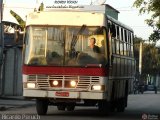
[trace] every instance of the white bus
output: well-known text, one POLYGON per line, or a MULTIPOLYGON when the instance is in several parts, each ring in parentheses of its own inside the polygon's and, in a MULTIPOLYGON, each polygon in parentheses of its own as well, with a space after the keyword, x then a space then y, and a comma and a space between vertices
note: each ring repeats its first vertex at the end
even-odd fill
MULTIPOLYGON (((77 9, 79 10, 60 11, 56 10, 50 11, 35 12, 31 13, 27 16, 25 37, 24 41, 23 82, 23 96, 27 98, 36 98, 36 107, 38 115, 43 115, 47 113, 48 105, 52 105, 57 106, 58 110, 74 110, 76 105, 93 106, 97 106, 100 111, 108 112, 116 110, 122 113, 127 105, 127 99, 131 81, 134 79, 135 67, 133 52, 133 30, 125 25, 106 15, 105 10, 100 11, 77 9)), ((100 7, 105 8, 102 4, 100 7)))

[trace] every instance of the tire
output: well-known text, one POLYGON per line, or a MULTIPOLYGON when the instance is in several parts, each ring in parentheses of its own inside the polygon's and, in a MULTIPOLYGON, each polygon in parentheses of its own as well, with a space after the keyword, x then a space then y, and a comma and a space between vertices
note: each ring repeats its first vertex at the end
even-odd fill
POLYGON ((157 91, 155 91, 155 94, 157 94, 157 91))
POLYGON ((66 106, 64 105, 57 105, 57 109, 60 110, 65 111, 66 106))
POLYGON ((37 114, 40 115, 46 115, 48 108, 48 100, 42 99, 36 99, 36 106, 37 114))
POLYGON ((67 111, 73 111, 75 109, 75 105, 70 105, 66 107, 67 109, 67 111))
POLYGON ((117 112, 124 112, 125 110, 125 99, 123 98, 124 99, 119 99, 118 102, 117 108, 117 112))
POLYGON ((111 103, 109 112, 110 111, 111 112, 115 112, 115 107, 116 109, 115 105, 115 101, 111 102, 111 103))

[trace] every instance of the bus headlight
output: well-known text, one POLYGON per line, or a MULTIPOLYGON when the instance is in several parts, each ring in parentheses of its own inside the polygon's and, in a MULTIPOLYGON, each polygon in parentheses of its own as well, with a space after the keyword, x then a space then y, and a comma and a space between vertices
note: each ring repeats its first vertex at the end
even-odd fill
POLYGON ((50 83, 50 87, 59 88, 57 87, 62 87, 62 81, 60 80, 50 80, 49 83, 50 83))
POLYGON ((72 80, 70 83, 71 87, 75 87, 76 85, 76 81, 72 80))
POLYGON ((52 82, 53 86, 56 86, 60 83, 56 80, 52 82))
POLYGON ((34 83, 27 83, 27 88, 36 88, 36 84, 34 83))

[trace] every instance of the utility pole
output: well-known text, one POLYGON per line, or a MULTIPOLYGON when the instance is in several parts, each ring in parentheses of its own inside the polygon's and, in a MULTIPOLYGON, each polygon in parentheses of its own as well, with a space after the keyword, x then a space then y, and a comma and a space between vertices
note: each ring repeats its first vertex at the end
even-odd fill
POLYGON ((3 43, 4 36, 3 32, 4 34, 3 25, 3 21, 2 23, 3 15, 3 0, 0 0, 0 67, 2 62, 3 49, 3 45, 4 41, 3 43))
POLYGON ((3 46, 3 37, 4 39, 3 32, 4 34, 3 25, 3 21, 2 23, 3 17, 3 6, 4 8, 3 4, 3 0, 0 0, 0 46, 4 47, 3 46))
POLYGON ((4 94, 3 93, 3 82, 4 84, 3 79, 3 55, 4 41, 4 29, 2 19, 3 21, 3 0, 0 0, 0 95, 4 94))
POLYGON ((139 73, 141 76, 142 70, 142 42, 140 42, 140 46, 139 50, 140 48, 139 53, 139 73))
POLYGON ((0 45, 2 41, 2 30, 3 32, 2 28, 2 24, 3 12, 3 0, 0 0, 0 45))

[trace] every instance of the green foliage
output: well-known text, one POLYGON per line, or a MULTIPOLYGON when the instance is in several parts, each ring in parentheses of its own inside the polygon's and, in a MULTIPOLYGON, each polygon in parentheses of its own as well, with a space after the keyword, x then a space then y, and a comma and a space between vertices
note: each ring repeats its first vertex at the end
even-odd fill
POLYGON ((134 38, 134 44, 140 44, 140 42, 142 42, 146 41, 141 38, 136 36, 134 38))
POLYGON ((158 54, 158 50, 154 45, 148 44, 143 44, 143 50, 142 59, 143 57, 142 62, 142 73, 145 74, 157 74, 159 70, 160 66, 160 55, 158 54))
POLYGON ((39 11, 43 11, 44 10, 44 6, 43 2, 40 4, 39 11))
POLYGON ((155 42, 159 40, 160 40, 160 31, 156 30, 150 35, 149 40, 150 41, 155 42))
POLYGON ((142 51, 142 76, 145 76, 149 74, 153 75, 158 73, 160 68, 160 58, 159 49, 155 47, 155 44, 149 44, 145 43, 143 39, 141 38, 135 37, 134 54, 136 61, 136 67, 138 72, 139 64, 139 52, 140 42, 144 43, 143 44, 142 51))
MULTIPOLYGON (((134 7, 139 8, 140 8, 140 13, 147 13, 145 12, 151 13, 152 11, 152 16, 151 20, 152 20, 160 16, 160 1, 158 0, 136 0, 133 5, 134 7)), ((157 22, 159 22, 158 20, 157 22)))
POLYGON ((23 30, 25 27, 25 21, 16 13, 12 10, 10 10, 11 15, 15 18, 23 30))
POLYGON ((135 7, 141 9, 138 11, 142 14, 146 13, 150 13, 151 14, 151 18, 149 18, 145 20, 148 25, 154 28, 155 31, 159 31, 159 32, 154 32, 150 37, 150 41, 156 42, 156 41, 160 40, 160 39, 157 39, 160 34, 160 0, 135 0, 134 4, 132 5, 135 7))

